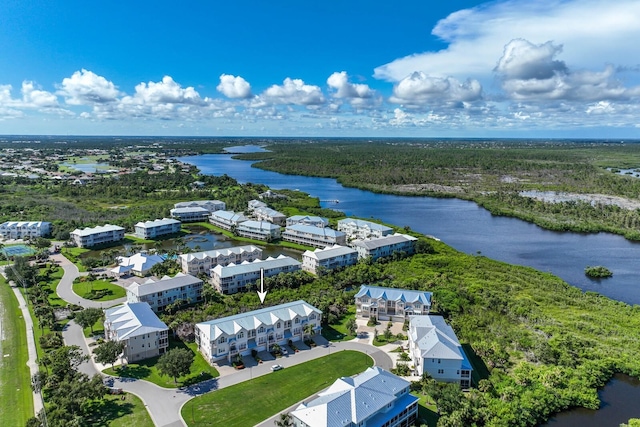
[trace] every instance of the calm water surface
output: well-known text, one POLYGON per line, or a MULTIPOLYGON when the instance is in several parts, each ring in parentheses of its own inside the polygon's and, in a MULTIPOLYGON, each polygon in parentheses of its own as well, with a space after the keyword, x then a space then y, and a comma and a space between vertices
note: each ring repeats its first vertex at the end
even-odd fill
POLYGON ((455 199, 443 199, 427 197, 412 197, 378 194, 342 186, 333 179, 286 175, 250 167, 252 162, 233 160, 230 155, 203 155, 179 158, 179 160, 195 165, 205 174, 220 175, 227 174, 242 183, 248 182, 265 184, 273 189, 298 189, 319 198, 322 206, 343 211, 347 215, 378 219, 399 226, 408 226, 419 232, 437 237, 460 251, 471 254, 480 253, 488 257, 510 263, 529 266, 555 274, 569 283, 586 291, 595 291, 614 299, 633 304, 640 304, 640 283, 638 274, 640 265, 640 244, 628 241, 622 237, 606 233, 588 234, 549 231, 518 219, 494 216, 474 203, 455 199), (591 280, 584 275, 584 268, 590 265, 604 265, 615 273, 611 279, 591 280))

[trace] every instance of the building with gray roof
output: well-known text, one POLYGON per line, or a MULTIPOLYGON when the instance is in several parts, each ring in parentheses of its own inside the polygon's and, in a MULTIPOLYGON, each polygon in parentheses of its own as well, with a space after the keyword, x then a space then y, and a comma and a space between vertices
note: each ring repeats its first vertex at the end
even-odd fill
POLYGON ((105 226, 97 226, 92 228, 76 229, 70 233, 70 238, 78 247, 83 248, 112 243, 117 242, 124 239, 125 228, 119 226, 108 224, 103 225, 105 226))
POLYGON ((231 211, 219 210, 211 214, 209 218, 209 222, 214 225, 226 230, 231 230, 237 227, 239 224, 248 220, 242 213, 238 213, 231 211))
POLYGON ((187 274, 196 275, 203 273, 210 275, 210 270, 217 265, 221 265, 225 266, 232 263, 239 264, 245 261, 251 262, 257 259, 261 259, 262 251, 259 247, 252 245, 244 245, 246 246, 233 247, 214 250, 188 253, 179 255, 179 260, 183 273, 187 274))
POLYGON ((306 250, 302 256, 302 269, 317 275, 319 268, 331 270, 357 264, 358 258, 358 254, 356 250, 346 246, 335 245, 322 249, 318 248, 313 251, 306 250))
POLYGON ((257 220, 262 221, 267 221, 277 225, 284 226, 286 221, 286 215, 271 208, 267 207, 257 207, 253 209, 252 214, 257 220))
POLYGON ((354 218, 344 218, 346 219, 339 220, 337 224, 337 229, 346 233, 349 240, 350 239, 368 239, 382 237, 393 234, 393 229, 387 226, 373 222, 354 218))
POLYGON ((346 234, 340 231, 337 231, 327 227, 322 228, 303 224, 297 224, 286 228, 284 233, 282 233, 282 238, 283 240, 307 246, 322 248, 335 245, 346 245, 346 234))
POLYGON ((431 304, 432 296, 431 292, 363 285, 355 296, 356 312, 356 316, 362 318, 369 318, 375 315, 378 320, 404 320, 407 316, 414 315, 424 315, 429 314, 431 304))
POLYGON ((197 201, 179 202, 174 204, 174 208, 182 208, 201 207, 207 209, 211 213, 220 210, 225 210, 227 205, 223 202, 218 200, 201 200, 197 201))
POLYGON ((183 301, 186 303, 194 303, 202 300, 202 293, 204 284, 202 280, 196 277, 182 273, 178 273, 172 278, 166 275, 160 279, 152 277, 142 283, 132 283, 126 290, 127 301, 131 303, 142 302, 147 302, 154 312, 161 312, 169 305, 178 301, 183 301))
POLYGON ((317 216, 297 215, 286 218, 286 225, 287 227, 295 225, 300 224, 318 227, 322 228, 329 226, 329 220, 326 218, 317 216))
POLYGON ((301 263, 293 258, 280 254, 277 258, 269 257, 265 260, 255 260, 251 262, 245 261, 240 264, 230 264, 226 266, 218 265, 211 269, 211 282, 215 289, 224 294, 233 294, 246 289, 246 286, 254 283, 260 279, 260 271, 263 270, 264 277, 270 277, 282 273, 288 273, 300 270, 301 263))
POLYGON ((8 221, 0 224, 0 238, 5 239, 36 239, 34 238, 49 236, 51 233, 51 222, 35 221, 8 221))
POLYGON ((301 404, 290 413, 295 427, 338 427, 367 426, 404 427, 414 425, 417 418, 418 406, 418 397, 411 395, 409 382, 375 365, 356 377, 343 377, 337 380, 326 390, 318 394, 317 398, 301 404))
POLYGON ((280 226, 268 221, 260 221, 248 220, 238 225, 235 231, 237 235, 253 239, 262 240, 269 242, 279 239, 281 236, 281 231, 280 226))
POLYGON ((168 327, 156 315, 146 302, 128 303, 105 310, 104 330, 106 339, 125 343, 122 357, 129 362, 133 362, 163 354, 168 349, 168 327))
POLYGON ((447 324, 442 316, 429 315, 409 316, 409 352, 412 359, 416 374, 422 376, 425 372, 438 381, 459 383, 462 388, 469 388, 471 384, 471 375, 472 367, 453 329, 447 324))
POLYGON ((374 260, 383 257, 388 257, 396 253, 415 254, 415 243, 418 239, 409 235, 396 233, 395 234, 382 237, 362 240, 359 239, 351 241, 350 246, 357 250, 359 255, 359 259, 370 258, 374 260))
POLYGON ((195 207, 187 207, 175 208, 170 210, 171 217, 175 218, 183 222, 198 222, 207 221, 211 212, 207 209, 202 207, 197 206, 195 207))
POLYGON ((306 332, 320 333, 322 312, 318 309, 302 300, 297 301, 239 314, 196 324, 196 342, 205 359, 211 362, 226 359, 231 361, 234 356, 251 354, 251 350, 262 351, 269 350, 274 344, 285 345, 289 340, 296 341, 302 340, 306 332))
POLYGON ((171 218, 164 218, 162 219, 157 219, 152 221, 138 222, 135 226, 135 236, 142 239, 153 239, 160 236, 178 233, 181 228, 181 221, 171 218))

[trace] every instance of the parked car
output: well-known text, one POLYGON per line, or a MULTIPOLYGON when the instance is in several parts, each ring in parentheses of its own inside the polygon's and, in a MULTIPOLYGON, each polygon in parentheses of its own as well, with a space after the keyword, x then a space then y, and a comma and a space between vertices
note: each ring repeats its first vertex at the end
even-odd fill
POLYGON ((275 372, 276 371, 278 371, 283 369, 285 368, 281 365, 279 364, 275 364, 271 366, 271 370, 275 372))

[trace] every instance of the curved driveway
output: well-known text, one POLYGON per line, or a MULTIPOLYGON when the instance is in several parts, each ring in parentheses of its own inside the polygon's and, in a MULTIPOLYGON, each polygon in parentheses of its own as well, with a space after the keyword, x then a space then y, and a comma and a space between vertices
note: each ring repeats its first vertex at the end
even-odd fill
MULTIPOLYGON (((144 403, 155 425, 161 427, 182 427, 186 425, 182 419, 180 412, 183 405, 192 398, 215 390, 234 385, 271 372, 269 364, 265 363, 254 366, 193 385, 187 388, 175 389, 162 388, 148 381, 128 378, 108 377, 107 381, 111 387, 120 388, 139 397, 144 403)), ((387 353, 373 346, 353 341, 332 343, 324 341, 319 346, 278 359, 279 363, 285 367, 292 366, 327 355, 334 351, 351 350, 358 351, 369 355, 377 366, 390 370, 393 366, 393 361, 387 353)), ((57 287, 58 296, 69 303, 78 304, 86 308, 104 308, 124 302, 126 298, 100 303, 82 298, 72 291, 73 280, 80 276, 79 269, 61 253, 50 256, 65 272, 57 287)), ((63 336, 66 345, 78 345, 88 356, 92 355, 89 349, 81 327, 72 320, 64 327, 63 336)), ((97 374, 103 375, 92 360, 79 366, 79 370, 90 376, 97 374)), ((325 340, 321 336, 316 340, 325 340)))
POLYGON ((61 254, 55 254, 50 256, 50 259, 54 260, 64 270, 64 274, 59 283, 57 289, 58 296, 65 301, 72 304, 78 304, 85 308, 106 308, 126 301, 126 298, 121 298, 103 302, 98 302, 82 298, 75 293, 72 288, 73 282, 80 274, 77 266, 61 254))

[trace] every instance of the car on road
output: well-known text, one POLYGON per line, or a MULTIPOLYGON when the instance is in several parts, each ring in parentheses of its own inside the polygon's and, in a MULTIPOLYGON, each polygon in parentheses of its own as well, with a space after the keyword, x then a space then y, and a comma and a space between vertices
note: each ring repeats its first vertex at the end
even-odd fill
POLYGON ((271 366, 271 370, 275 372, 276 371, 278 371, 283 369, 285 368, 281 365, 279 364, 275 364, 271 366))

